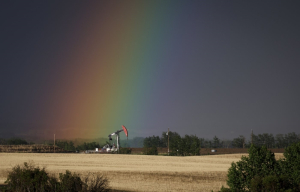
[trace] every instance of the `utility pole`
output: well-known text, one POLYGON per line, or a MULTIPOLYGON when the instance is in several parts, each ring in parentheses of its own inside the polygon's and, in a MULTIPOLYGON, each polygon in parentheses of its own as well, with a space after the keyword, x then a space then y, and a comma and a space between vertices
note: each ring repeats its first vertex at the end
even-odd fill
POLYGON ((251 129, 252 133, 251 131, 251 144, 253 144, 253 129, 251 129))
POLYGON ((54 154, 55 152, 55 133, 54 135, 54 154))
POLYGON ((168 157, 169 155, 169 127, 168 129, 168 157))

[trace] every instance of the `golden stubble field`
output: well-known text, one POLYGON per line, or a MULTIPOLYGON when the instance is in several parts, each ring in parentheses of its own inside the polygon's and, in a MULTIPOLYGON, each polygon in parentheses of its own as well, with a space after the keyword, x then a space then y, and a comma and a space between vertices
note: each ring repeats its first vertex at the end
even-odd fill
MULTIPOLYGON (((232 162, 239 161, 242 155, 248 155, 246 154, 214 155, 204 156, 179 157, 165 156, 129 155, 105 154, 79 154, 23 153, 0 153, 0 183, 4 183, 6 179, 7 173, 13 166, 27 162, 32 161, 37 165, 41 167, 45 167, 48 172, 55 174, 61 173, 67 170, 85 175, 90 172, 95 173, 100 173, 108 177, 112 189, 131 191, 209 191, 213 190, 216 191, 220 189, 222 185, 226 186, 226 178, 227 172, 232 162)), ((276 154, 276 158, 282 158, 283 154, 276 154)))

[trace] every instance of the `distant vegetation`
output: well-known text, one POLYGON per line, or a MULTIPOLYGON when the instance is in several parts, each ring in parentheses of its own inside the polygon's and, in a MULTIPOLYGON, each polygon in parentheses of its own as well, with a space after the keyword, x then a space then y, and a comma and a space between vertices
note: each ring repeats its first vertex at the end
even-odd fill
POLYGON ((151 146, 153 147, 144 147, 143 150, 143 154, 146 155, 158 155, 158 150, 156 146, 151 146))
POLYGON ((73 142, 71 141, 56 141, 55 145, 56 143, 56 147, 57 146, 67 151, 70 151, 75 152, 76 150, 76 149, 73 142))
POLYGON ((249 157, 243 156, 240 161, 231 164, 231 167, 228 172, 228 177, 227 184, 229 188, 222 187, 221 192, 237 191, 244 192, 248 191, 255 192, 264 192, 273 191, 284 192, 300 191, 300 142, 289 145, 291 146, 287 147, 284 153, 284 159, 276 160, 275 155, 264 146, 260 147, 252 145, 249 150, 249 157))
MULTIPOLYGON (((198 145, 199 141, 201 148, 249 148, 251 145, 251 139, 247 141, 245 137, 241 135, 238 137, 231 140, 222 140, 216 136, 211 140, 203 138, 199 138, 195 135, 186 135, 182 138, 177 132, 169 132, 170 146, 170 150, 172 146, 172 148, 176 148, 176 150, 180 150, 180 146, 186 146, 193 145, 190 143, 194 143, 194 145, 198 145)), ((289 146, 294 143, 300 142, 300 133, 298 136, 295 132, 285 134, 279 134, 275 135, 266 133, 255 135, 254 133, 252 136, 252 140, 254 145, 259 146, 265 146, 268 148, 284 148, 289 146)), ((159 147, 167 147, 167 137, 166 132, 163 132, 161 137, 157 136, 146 137, 143 143, 144 143, 143 147, 150 147, 154 146, 159 147)))
MULTIPOLYGON (((246 140, 246 137, 242 135, 239 136, 230 140, 228 139, 221 139, 215 135, 212 139, 201 138, 194 135, 189 135, 181 136, 176 132, 169 132, 170 147, 171 155, 179 155, 183 156, 190 155, 198 155, 198 148, 249 148, 251 145, 251 135, 249 135, 250 140, 246 140)), ((275 135, 267 133, 252 135, 252 141, 254 145, 259 146, 265 146, 268 148, 285 148, 289 146, 294 143, 300 142, 300 135, 293 132, 292 133, 282 134, 277 134, 275 135)), ((142 137, 136 137, 132 139, 124 140, 120 140, 121 147, 126 148, 144 148, 144 154, 156 154, 157 149, 154 147, 167 147, 167 138, 166 132, 162 132, 161 137, 157 136, 152 136, 144 138, 142 137)), ((78 151, 93 150, 97 148, 101 149, 107 142, 107 139, 103 138, 93 139, 87 140, 87 139, 63 140, 57 140, 56 145, 62 148, 67 151, 78 151)), ((0 139, 0 145, 23 145, 34 144, 32 143, 20 138, 0 139)), ((53 140, 43 141, 44 144, 49 145, 53 145, 53 140)))
POLYGON ((264 134, 253 135, 253 144, 258 146, 262 146, 264 145, 268 147, 269 148, 284 148, 290 146, 291 144, 300 142, 300 134, 297 135, 296 133, 292 132, 293 133, 283 134, 278 134, 274 136, 271 134, 264 133, 264 134))
POLYGON ((91 150, 95 150, 95 148, 102 148, 100 147, 104 145, 105 144, 101 145, 100 144, 95 142, 87 143, 84 142, 84 143, 75 147, 73 142, 71 141, 57 141, 56 144, 57 146, 66 150, 67 151, 80 151, 91 150))
POLYGON ((34 144, 30 142, 28 142, 25 140, 20 138, 16 138, 4 139, 0 138, 0 145, 23 145, 34 144))
POLYGON ((143 137, 134 137, 133 139, 123 140, 121 138, 120 145, 123 147, 140 148, 144 147, 143 146, 143 143, 145 138, 143 137))
MULTIPOLYGON (((95 148, 98 148, 99 150, 106 144, 101 144, 94 142, 86 143, 85 141, 83 144, 76 146, 73 145, 75 144, 71 141, 57 141, 56 144, 59 147, 64 149, 64 150, 72 152, 77 151, 95 150, 95 148)), ((130 154, 132 150, 126 147, 121 147, 119 153, 124 154, 130 154)))
POLYGON ((132 150, 133 149, 127 148, 125 148, 121 147, 118 153, 121 154, 131 154, 132 150))
POLYGON ((79 174, 73 173, 67 170, 64 174, 60 173, 58 178, 55 177, 46 172, 45 168, 36 167, 31 163, 25 162, 23 166, 18 165, 12 168, 12 169, 8 174, 7 180, 5 182, 7 186, 2 187, 2 191, 8 192, 17 191, 21 192, 25 191, 40 192, 44 191, 45 192, 65 192, 69 191, 88 192, 105 192, 109 191, 108 180, 104 177, 100 175, 96 175, 90 174, 88 176, 82 177, 79 174))
MULTIPOLYGON (((178 133, 174 132, 169 132, 169 143, 170 155, 188 156, 193 155, 200 155, 200 146, 201 142, 199 138, 197 136, 193 135, 186 135, 182 138, 178 133)), ((155 136, 150 137, 146 137, 144 140, 144 154, 149 155, 156 155, 158 154, 157 149, 157 147, 167 147, 168 145, 168 136, 166 132, 163 132, 161 137, 155 136)))

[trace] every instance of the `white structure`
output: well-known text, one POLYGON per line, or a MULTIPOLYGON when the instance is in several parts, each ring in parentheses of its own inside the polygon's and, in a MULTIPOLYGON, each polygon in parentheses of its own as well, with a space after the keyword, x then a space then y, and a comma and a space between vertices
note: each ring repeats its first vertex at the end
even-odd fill
POLYGON ((119 141, 120 143, 119 139, 120 140, 119 136, 120 138, 119 133, 123 131, 124 131, 125 135, 126 134, 128 140, 128 132, 127 128, 123 125, 122 124, 122 129, 115 132, 109 135, 108 134, 109 140, 112 140, 112 136, 113 136, 115 135, 117 139, 117 145, 116 149, 115 146, 113 146, 110 148, 106 148, 107 150, 107 152, 118 151, 119 151, 120 144, 119 141))

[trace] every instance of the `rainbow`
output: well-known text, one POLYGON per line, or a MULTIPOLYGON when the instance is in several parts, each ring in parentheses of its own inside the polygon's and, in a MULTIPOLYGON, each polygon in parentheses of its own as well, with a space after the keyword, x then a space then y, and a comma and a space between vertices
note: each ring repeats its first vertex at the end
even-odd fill
POLYGON ((105 137, 109 134, 121 128, 123 124, 128 128, 130 135, 139 134, 152 126, 144 124, 148 111, 154 110, 152 106, 159 98, 160 87, 159 83, 164 77, 165 66, 167 50, 174 49, 170 43, 173 37, 168 34, 172 29, 172 22, 176 17, 174 6, 171 10, 166 2, 157 5, 158 1, 109 1, 104 3, 100 2, 84 7, 78 14, 69 16, 73 18, 63 30, 60 43, 56 45, 58 54, 53 55, 51 59, 53 66, 48 86, 48 92, 42 100, 38 113, 46 114, 43 120, 46 133, 54 132, 62 138, 86 138, 105 137))

